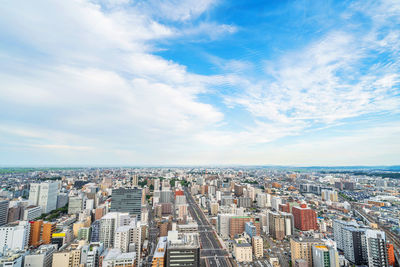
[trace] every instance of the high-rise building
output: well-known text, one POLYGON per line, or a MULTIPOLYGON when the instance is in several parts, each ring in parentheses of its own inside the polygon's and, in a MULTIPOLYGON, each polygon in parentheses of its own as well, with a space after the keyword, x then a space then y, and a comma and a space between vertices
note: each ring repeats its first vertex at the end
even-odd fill
POLYGON ((84 209, 84 205, 85 199, 80 195, 78 196, 71 196, 69 197, 68 206, 68 214, 75 214, 79 213, 84 209))
POLYGON ((368 266, 373 267, 389 267, 387 251, 385 234, 383 231, 367 229, 365 233, 366 242, 368 259, 368 266))
POLYGON ((114 241, 116 229, 120 226, 129 225, 130 221, 129 213, 111 212, 109 213, 108 213, 100 219, 99 232, 99 241, 103 243, 104 245, 104 249, 109 248, 114 246, 114 241))
POLYGON ((83 227, 78 230, 78 240, 82 240, 89 241, 90 239, 91 228, 89 227, 83 227))
POLYGON ((387 244, 387 251, 388 259, 388 263, 390 267, 394 267, 395 265, 395 259, 394 248, 393 244, 387 244))
POLYGON ((142 195, 142 189, 136 188, 119 188, 112 190, 111 202, 111 206, 110 211, 115 212, 127 212, 131 215, 136 215, 139 221, 141 219, 142 195))
POLYGON ((90 225, 91 231, 90 242, 99 242, 100 240, 100 220, 97 220, 93 222, 91 226, 90 225))
POLYGON ((254 238, 252 237, 257 236, 257 231, 256 227, 252 221, 248 222, 246 222, 245 225, 245 231, 249 236, 250 238, 254 238))
POLYGON ((298 237, 294 237, 290 239, 291 253, 291 259, 294 264, 296 260, 301 259, 306 261, 308 267, 312 267, 313 265, 313 260, 312 247, 318 245, 324 245, 324 244, 320 239, 310 238, 298 237))
POLYGON ((29 246, 33 246, 36 247, 40 245, 41 245, 42 241, 41 240, 41 236, 43 221, 41 220, 37 220, 39 221, 30 221, 30 229, 29 242, 29 246))
POLYGON ((267 207, 267 194, 265 193, 259 193, 258 195, 257 193, 256 202, 257 200, 257 205, 259 208, 263 208, 267 207))
POLYGON ((138 175, 134 174, 136 175, 132 175, 131 180, 131 185, 135 187, 139 186, 138 185, 138 175))
POLYGON ((327 201, 337 202, 338 200, 338 192, 334 190, 330 190, 325 189, 321 190, 321 196, 322 200, 327 201))
POLYGON ((279 211, 279 205, 282 204, 282 200, 281 198, 277 196, 273 196, 271 202, 271 206, 273 210, 278 211, 279 211))
POLYGON ((219 208, 219 204, 217 202, 213 202, 211 203, 210 204, 210 212, 212 216, 214 216, 218 215, 219 208))
POLYGON ((317 230, 318 230, 317 219, 316 212, 313 210, 309 208, 294 207, 292 208, 292 212, 294 219, 294 227, 302 231, 317 230))
POLYGON ((280 212, 274 212, 270 211, 269 213, 268 211, 268 229, 269 233, 274 239, 281 240, 285 238, 287 236, 293 235, 294 231, 293 225, 293 215, 288 213, 280 212))
POLYGON ((3 253, 6 249, 13 250, 21 250, 25 249, 28 245, 29 241, 30 228, 30 224, 25 221, 21 221, 18 223, 13 223, 1 226, 0 229, 0 252, 3 253))
POLYGON ((0 226, 3 225, 7 224, 8 220, 9 201, 10 200, 0 200, 0 226))
POLYGON ((246 208, 250 208, 252 204, 252 201, 250 197, 245 197, 243 196, 238 198, 238 202, 237 206, 240 207, 246 208))
POLYGON ((52 235, 56 232, 56 228, 57 224, 56 222, 44 222, 42 228, 42 240, 43 244, 50 244, 51 242, 52 235))
POLYGON ((243 191, 245 188, 245 186, 243 185, 238 184, 234 184, 234 192, 236 197, 239 197, 243 195, 243 191))
POLYGON ((168 231, 167 244, 166 267, 200 267, 200 247, 199 238, 197 233, 190 233, 180 234, 176 231, 168 231))
POLYGON ((245 228, 245 223, 248 222, 252 221, 252 218, 247 216, 232 216, 229 221, 229 234, 231 238, 234 238, 235 235, 244 233, 245 228))
POLYGON ((173 195, 174 195, 172 191, 168 188, 168 189, 163 188, 161 192, 160 190, 160 203, 172 203, 173 199, 173 195))
POLYGON ((136 222, 136 220, 132 220, 128 225, 119 226, 115 232, 114 244, 114 248, 118 248, 123 253, 132 252, 136 253, 137 266, 141 265, 140 264, 141 246, 142 241, 141 237, 142 231, 140 224, 140 222, 136 222))
POLYGON ((14 207, 9 207, 8 211, 7 222, 8 223, 14 222, 21 219, 20 217, 21 211, 21 206, 12 206, 14 207))
POLYGON ((31 206, 26 207, 23 214, 23 220, 30 221, 35 219, 39 217, 41 217, 40 216, 42 212, 42 208, 39 206, 29 205, 31 206))
POLYGON ((164 237, 160 237, 156 248, 153 257, 151 267, 164 267, 165 261, 165 257, 167 245, 167 238, 166 236, 164 237))
POLYGON ((254 236, 252 239, 252 241, 253 253, 254 257, 258 258, 262 258, 263 256, 263 241, 262 237, 258 236, 254 236))
POLYGON ((235 216, 233 215, 235 214, 218 214, 217 221, 217 231, 220 236, 224 239, 228 239, 230 234, 230 218, 235 216))
POLYGON ((60 208, 61 208, 67 205, 68 204, 68 200, 69 198, 67 193, 59 193, 57 197, 57 209, 60 208))
POLYGON ((160 188, 160 180, 159 179, 155 179, 153 180, 154 184, 154 191, 161 189, 160 188))
POLYGON ((47 213, 57 208, 57 199, 59 182, 55 181, 47 181, 40 183, 33 183, 30 185, 29 198, 29 202, 31 205, 40 206, 43 213, 47 213))
POLYGON ((342 251, 344 250, 343 232, 343 228, 351 226, 354 227, 358 227, 358 224, 355 222, 350 222, 339 220, 334 220, 333 223, 333 227, 334 239, 337 245, 337 248, 342 251))
POLYGON ((325 245, 317 245, 312 247, 313 267, 339 267, 339 258, 337 250, 333 247, 329 247, 325 245))
POLYGON ((104 249, 103 244, 98 242, 91 242, 88 249, 86 264, 86 267, 100 267, 100 255, 103 253, 104 249))
POLYGON ((366 264, 368 262, 368 258, 367 253, 365 241, 365 229, 352 227, 350 226, 342 228, 343 242, 343 251, 346 259, 352 263, 358 265, 366 264))

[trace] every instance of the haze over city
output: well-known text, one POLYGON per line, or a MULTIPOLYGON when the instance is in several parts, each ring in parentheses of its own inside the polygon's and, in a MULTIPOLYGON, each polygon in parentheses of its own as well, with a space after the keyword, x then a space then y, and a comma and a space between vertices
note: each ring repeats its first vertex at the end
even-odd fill
POLYGON ((192 165, 217 164, 262 165, 397 165, 400 157, 400 103, 399 86, 400 2, 395 0, 369 1, 248 1, 199 0, 135 1, 126 0, 18 1, 3 2, 0 17, 0 166, 51 166, 192 165))

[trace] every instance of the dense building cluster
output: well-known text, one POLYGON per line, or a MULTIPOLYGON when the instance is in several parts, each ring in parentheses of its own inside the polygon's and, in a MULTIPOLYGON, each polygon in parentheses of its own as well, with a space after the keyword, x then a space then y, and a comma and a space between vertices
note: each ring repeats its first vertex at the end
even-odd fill
POLYGON ((0 205, 0 266, 92 267, 111 266, 193 267, 198 266, 282 266, 319 267, 358 266, 389 267, 398 265, 400 244, 400 215, 399 181, 365 174, 317 171, 295 171, 267 168, 113 168, 91 169, 78 169, 17 170, 1 174, 2 187, 0 205))

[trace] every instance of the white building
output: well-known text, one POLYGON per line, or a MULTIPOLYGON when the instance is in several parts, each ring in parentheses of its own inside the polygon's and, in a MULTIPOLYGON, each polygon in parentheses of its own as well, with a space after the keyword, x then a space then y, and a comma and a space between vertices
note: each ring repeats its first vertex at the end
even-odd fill
POLYGON ((258 194, 257 195, 257 200, 256 198, 257 204, 257 205, 259 208, 263 208, 267 207, 267 194, 265 193, 260 193, 258 194))
POLYGON ((272 208, 276 210, 277 211, 279 211, 279 205, 282 204, 282 199, 279 197, 274 196, 273 198, 272 196, 272 208))
POLYGON ((230 230, 230 218, 235 215, 233 214, 218 214, 217 221, 217 231, 220 236, 224 239, 228 239, 229 238, 230 230))
POLYGON ((312 249, 313 267, 339 267, 339 256, 337 251, 335 248, 326 246, 324 245, 317 245, 312 247, 312 249))
POLYGON ((57 199, 59 183, 58 181, 48 181, 40 183, 34 183, 30 184, 29 200, 29 204, 42 207, 42 212, 47 213, 57 208, 57 199))
POLYGON ((30 221, 34 219, 39 217, 42 213, 42 208, 39 206, 28 206, 24 211, 23 220, 28 221, 30 221))
POLYGON ((98 242, 94 242, 89 245, 89 248, 87 254, 86 267, 99 267, 99 258, 102 253, 104 249, 103 244, 98 242))
POLYGON ((103 243, 105 248, 113 247, 114 245, 114 241, 115 233, 118 227, 120 226, 129 225, 130 221, 129 213, 114 212, 110 212, 103 216, 100 220, 100 221, 99 241, 103 243))
POLYGON ((136 254, 135 252, 123 253, 118 249, 110 249, 106 252, 102 265, 104 267, 127 266, 134 266, 134 263, 136 259, 136 254))
POLYGON ((8 250, 22 250, 28 246, 30 230, 30 226, 29 222, 25 221, 21 221, 17 223, 5 225, 0 227, 0 253, 4 253, 8 250))
POLYGON ((368 229, 365 233, 366 242, 368 258, 368 266, 373 267, 389 267, 388 263, 387 250, 386 245, 385 232, 378 230, 374 230, 368 229))
POLYGON ((50 245, 43 245, 38 248, 39 249, 35 251, 31 254, 27 255, 25 255, 24 263, 24 267, 33 267, 37 266, 46 267, 52 267, 52 262, 53 254, 56 250, 57 246, 52 244, 50 245))

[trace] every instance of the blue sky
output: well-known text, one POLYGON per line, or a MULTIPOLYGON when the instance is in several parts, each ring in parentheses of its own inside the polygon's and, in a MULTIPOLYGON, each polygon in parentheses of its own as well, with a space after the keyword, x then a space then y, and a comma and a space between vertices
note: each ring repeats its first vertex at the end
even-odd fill
POLYGON ((295 1, 151 0, 147 1, 117 0, 25 1, 17 0, 4 5, 0 11, 0 165, 170 165, 236 164, 321 165, 391 165, 400 164, 400 2, 396 0, 368 1, 295 1))

